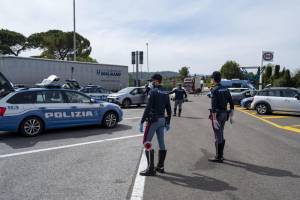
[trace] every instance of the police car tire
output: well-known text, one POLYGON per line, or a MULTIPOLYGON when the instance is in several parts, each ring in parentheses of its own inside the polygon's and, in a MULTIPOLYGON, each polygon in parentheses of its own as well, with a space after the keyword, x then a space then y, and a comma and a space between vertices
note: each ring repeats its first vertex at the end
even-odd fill
POLYGON ((107 128, 115 128, 113 127, 117 126, 118 122, 118 117, 116 113, 112 111, 110 111, 106 113, 103 118, 102 122, 102 126, 103 126, 107 128), (112 125, 111 120, 113 120, 114 118, 114 121, 112 125))
POLYGON ((20 133, 25 136, 32 137, 36 136, 40 134, 44 131, 44 124, 42 120, 40 118, 36 117, 29 117, 25 119, 24 119, 21 124, 19 130, 20 133), (34 131, 33 133, 28 133, 31 131, 29 130, 28 129, 28 125, 31 125, 29 124, 35 125, 40 127, 34 131), (27 125, 27 129, 26 127, 27 125))
POLYGON ((131 100, 127 98, 128 99, 124 99, 122 103, 122 105, 124 108, 128 108, 131 104, 131 100))

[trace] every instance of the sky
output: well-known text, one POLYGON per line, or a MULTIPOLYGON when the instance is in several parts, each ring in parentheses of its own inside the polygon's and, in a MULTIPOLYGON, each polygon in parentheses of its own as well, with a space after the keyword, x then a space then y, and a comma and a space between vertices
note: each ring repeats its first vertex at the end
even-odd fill
MULTIPOLYGON (((131 57, 131 51, 140 50, 146 54, 146 43, 149 43, 149 65, 150 71, 160 71, 164 70, 177 71, 183 66, 189 66, 191 73, 208 74, 215 70, 219 70, 222 65, 228 60, 235 60, 242 66, 257 66, 261 64, 261 57, 262 51, 274 51, 274 64, 279 64, 294 71, 300 68, 300 0, 294 0, 153 0, 76 0, 76 22, 77 32, 90 40, 92 48, 91 56, 101 63, 127 65, 132 72, 131 57)), ((28 36, 33 33, 46 31, 50 29, 59 29, 65 31, 73 31, 73 0, 0 0, 0 28, 12 30, 28 36)), ((21 56, 37 55, 39 51, 22 52, 21 56)), ((146 70, 145 63, 142 70, 146 70)))

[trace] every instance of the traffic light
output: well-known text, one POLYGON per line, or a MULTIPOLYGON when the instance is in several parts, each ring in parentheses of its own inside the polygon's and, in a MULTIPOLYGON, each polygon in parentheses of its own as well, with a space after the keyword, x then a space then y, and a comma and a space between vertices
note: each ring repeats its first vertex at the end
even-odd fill
POLYGON ((139 64, 143 64, 143 51, 140 51, 139 54, 139 64))
POLYGON ((132 64, 136 64, 136 59, 135 52, 131 52, 132 58, 132 64))

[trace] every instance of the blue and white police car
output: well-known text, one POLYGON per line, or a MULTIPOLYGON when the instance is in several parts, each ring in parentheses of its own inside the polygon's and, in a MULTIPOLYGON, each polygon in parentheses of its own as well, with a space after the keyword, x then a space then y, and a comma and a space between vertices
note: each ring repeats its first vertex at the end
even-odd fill
POLYGON ((6 131, 19 132, 27 136, 35 136, 41 134, 44 130, 77 126, 100 124, 108 128, 113 128, 122 120, 123 112, 119 106, 108 102, 99 102, 94 100, 90 97, 80 92, 72 90, 57 88, 34 88, 22 89, 15 91, 11 90, 7 93, 9 86, 4 89, 2 87, 2 93, 0 96, 0 131, 6 131))

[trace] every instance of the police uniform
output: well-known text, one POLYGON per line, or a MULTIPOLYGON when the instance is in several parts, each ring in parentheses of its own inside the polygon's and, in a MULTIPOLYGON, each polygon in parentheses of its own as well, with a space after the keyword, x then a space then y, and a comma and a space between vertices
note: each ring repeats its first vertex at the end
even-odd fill
POLYGON ((223 152, 225 144, 224 133, 224 128, 225 124, 229 117, 230 113, 234 111, 234 106, 231 95, 228 89, 224 87, 219 83, 212 89, 211 94, 211 113, 216 113, 216 118, 218 122, 219 126, 220 127, 214 127, 214 125, 212 116, 212 114, 210 118, 212 122, 212 125, 215 136, 216 157, 214 159, 210 159, 210 161, 221 162, 223 161, 223 152), (227 105, 230 104, 230 111, 227 110, 227 105))
POLYGON ((178 87, 169 93, 170 94, 176 93, 175 94, 175 98, 174 111, 173 115, 176 116, 177 107, 179 107, 178 117, 179 116, 180 118, 182 110, 182 105, 184 101, 184 98, 188 98, 187 97, 186 91, 183 88, 179 86, 180 87, 178 87))
POLYGON ((141 123, 142 125, 145 121, 147 122, 144 134, 143 143, 144 144, 146 157, 147 157, 148 165, 147 169, 141 172, 140 171, 140 175, 148 176, 155 175, 155 171, 164 173, 164 162, 167 152, 164 141, 164 130, 166 126, 169 126, 171 117, 171 108, 170 103, 169 96, 166 92, 162 91, 162 86, 157 86, 152 89, 149 93, 149 99, 142 118, 141 123), (156 169, 154 167, 154 149, 152 149, 152 140, 155 133, 156 133, 157 138, 159 146, 159 150, 158 157, 159 157, 158 162, 156 169), (165 117, 165 111, 167 111, 167 117, 165 117))

